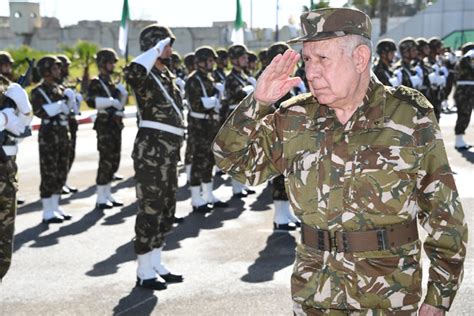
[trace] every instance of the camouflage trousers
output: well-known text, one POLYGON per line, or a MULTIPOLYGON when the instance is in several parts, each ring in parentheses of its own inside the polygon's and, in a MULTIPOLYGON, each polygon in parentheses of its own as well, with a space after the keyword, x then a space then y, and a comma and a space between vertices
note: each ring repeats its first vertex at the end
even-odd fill
POLYGON ((288 196, 286 192, 285 185, 285 178, 283 175, 279 175, 281 176, 278 176, 272 180, 272 196, 273 200, 279 200, 288 201, 288 196))
POLYGON ((428 99, 433 106, 435 116, 438 122, 440 121, 441 109, 441 104, 444 98, 444 90, 440 88, 435 88, 437 89, 431 89, 431 97, 428 99))
POLYGON ((138 202, 138 209, 135 226, 135 234, 134 246, 136 254, 144 254, 152 250, 163 246, 166 233, 170 231, 173 225, 176 206, 176 195, 178 183, 177 168, 177 163, 179 160, 179 152, 182 142, 181 137, 164 132, 148 129, 139 129, 135 142, 132 157, 134 161, 134 165, 136 186, 136 195, 138 202))
POLYGON ((99 153, 99 163, 96 181, 96 185, 105 185, 112 182, 114 174, 115 174, 120 166, 122 134, 123 124, 121 122, 112 122, 108 119, 98 117, 94 125, 94 128, 97 133, 97 149, 99 153))
POLYGON ((355 310, 347 310, 325 309, 318 309, 302 305, 298 303, 294 302, 293 309, 294 315, 299 316, 319 316, 323 315, 340 316, 344 316, 348 315, 355 316, 416 316, 418 308, 417 304, 413 305, 406 306, 401 308, 387 309, 377 309, 355 310))
POLYGON ((195 140, 194 139, 195 135, 192 132, 192 128, 191 126, 190 119, 188 116, 188 125, 186 139, 186 147, 185 151, 184 164, 187 165, 191 165, 192 163, 193 156, 194 150, 193 148, 195 140))
POLYGON ((69 123, 70 143, 69 154, 68 169, 68 173, 69 173, 75 158, 75 154, 76 142, 77 138, 78 124, 77 120, 73 117, 69 117, 69 123))
POLYGON ((55 194, 60 194, 65 183, 69 167, 69 156, 70 140, 67 126, 47 125, 42 124, 40 128, 38 136, 41 180, 40 187, 40 198, 48 198, 55 194))
POLYGON ((6 274, 10 266, 13 246, 14 226, 16 211, 16 202, 17 182, 16 178, 17 168, 16 164, 13 159, 9 159, 6 163, 0 163, 0 282, 6 274))
POLYGON ((190 186, 198 186, 202 183, 208 183, 212 181, 212 171, 215 164, 214 156, 211 149, 211 145, 219 129, 219 122, 216 120, 191 118, 191 122, 189 131, 191 135, 194 135, 192 145, 191 173, 190 186))
POLYGON ((458 86, 455 92, 454 99, 456 103, 457 111, 457 118, 455 128, 455 135, 463 135, 469 125, 473 106, 474 106, 474 86, 458 86))

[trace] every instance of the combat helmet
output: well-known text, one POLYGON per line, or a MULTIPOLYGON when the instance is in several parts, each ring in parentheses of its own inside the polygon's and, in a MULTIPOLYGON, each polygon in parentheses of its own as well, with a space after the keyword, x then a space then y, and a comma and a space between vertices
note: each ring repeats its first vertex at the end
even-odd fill
POLYGON ((230 59, 237 59, 242 56, 248 53, 248 51, 245 45, 239 44, 235 44, 231 46, 230 46, 228 50, 228 54, 230 59))
POLYGON ((36 66, 41 77, 43 77, 49 72, 50 72, 52 67, 56 64, 61 67, 62 63, 60 59, 53 55, 48 55, 43 57, 38 61, 36 66))
POLYGON ((14 60, 9 52, 5 51, 0 51, 0 65, 7 64, 13 64, 14 62, 14 60))
POLYGON ((223 60, 227 58, 228 58, 228 52, 227 50, 223 48, 220 48, 216 50, 216 53, 218 57, 218 59, 223 60))
POLYGON ((462 46, 461 51, 463 57, 467 52, 468 52, 473 49, 474 49, 474 42, 469 42, 467 43, 466 43, 462 46))
POLYGON ((189 53, 184 56, 184 62, 185 66, 189 68, 189 67, 194 67, 195 57, 194 53, 189 53))
POLYGON ((60 54, 55 56, 59 59, 60 59, 64 66, 65 65, 69 65, 71 64, 71 60, 65 55, 64 54, 60 54))
POLYGON ((107 62, 111 62, 114 63, 118 61, 119 59, 116 53, 113 49, 109 48, 105 48, 100 50, 96 53, 96 63, 99 68, 104 66, 107 62))
POLYGON ((168 37, 171 39, 170 45, 172 45, 176 38, 169 28, 164 26, 160 26, 159 24, 153 24, 146 27, 140 32, 139 41, 141 51, 146 51, 151 48, 155 46, 158 42, 168 37))
POLYGON ((279 42, 272 44, 268 49, 266 55, 267 60, 270 62, 277 56, 277 55, 282 54, 288 49, 290 48, 289 45, 283 42, 279 42))
POLYGON ((388 53, 393 51, 397 51, 397 49, 396 45, 394 41, 390 39, 383 39, 378 42, 376 46, 376 51, 379 56, 381 56, 382 53, 388 53))
POLYGON ((442 41, 437 37, 433 37, 429 39, 429 46, 431 50, 435 50, 435 51, 443 46, 442 41))
POLYGON ((399 42, 398 47, 399 50, 401 54, 402 54, 412 48, 417 46, 415 40, 411 37, 406 37, 399 42))
POLYGON ((251 51, 249 51, 248 54, 248 58, 249 62, 257 62, 258 58, 255 52, 251 51))
POLYGON ((209 59, 207 58, 212 58, 216 59, 219 57, 218 56, 212 47, 208 46, 202 46, 198 48, 197 48, 194 54, 195 60, 195 62, 207 61, 209 59))
POLYGON ((181 57, 179 53, 175 51, 174 50, 170 57, 171 58, 171 62, 174 63, 178 64, 181 63, 181 57))

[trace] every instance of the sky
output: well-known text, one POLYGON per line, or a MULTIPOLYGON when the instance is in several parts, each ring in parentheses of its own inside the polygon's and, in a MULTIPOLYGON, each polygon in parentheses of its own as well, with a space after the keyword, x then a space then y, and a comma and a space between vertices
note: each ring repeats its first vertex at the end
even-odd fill
MULTIPOLYGON (((200 26, 211 26, 213 21, 234 21, 236 11, 236 0, 128 0, 132 20, 151 20, 170 27, 185 26, 195 27, 200 26)), ((109 21, 120 20, 123 0, 41 0, 28 2, 40 2, 40 12, 41 16, 55 17, 59 19, 62 26, 72 25, 81 20, 100 20, 105 22, 109 21)), ((243 21, 249 26, 256 28, 262 27, 274 28, 276 24, 276 8, 277 0, 241 0, 243 21)), ((309 6, 311 0, 278 0, 279 8, 278 21, 279 25, 285 25, 291 20, 298 24, 303 5, 309 6)), ((9 16, 9 0, 0 0, 0 16, 9 16)), ((347 2, 346 0, 331 0, 330 5, 335 6, 341 6, 347 2)), ((318 0, 314 0, 317 4, 318 0)))

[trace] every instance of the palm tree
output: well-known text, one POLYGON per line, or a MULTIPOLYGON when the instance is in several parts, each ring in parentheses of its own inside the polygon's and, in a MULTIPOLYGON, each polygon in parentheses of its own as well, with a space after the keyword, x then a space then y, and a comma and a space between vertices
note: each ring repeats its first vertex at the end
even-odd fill
POLYGON ((389 14, 389 1, 391 0, 380 0, 380 26, 380 32, 379 36, 380 36, 384 35, 387 31, 387 27, 389 14))

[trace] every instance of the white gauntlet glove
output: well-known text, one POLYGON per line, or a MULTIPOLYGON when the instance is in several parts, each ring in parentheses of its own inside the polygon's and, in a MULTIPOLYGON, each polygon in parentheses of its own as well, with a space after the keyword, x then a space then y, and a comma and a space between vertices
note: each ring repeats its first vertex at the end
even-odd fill
POLYGON ((11 83, 7 89, 5 93, 5 95, 14 101, 20 113, 26 114, 30 113, 32 110, 31 104, 30 104, 28 96, 26 92, 19 84, 15 83, 11 83))
POLYGON ((128 93, 124 85, 120 83, 118 84, 117 85, 117 89, 119 90, 120 94, 120 101, 122 105, 122 110, 125 105, 127 101, 128 95, 128 93))
POLYGON ((221 83, 217 83, 216 82, 215 87, 218 91, 220 96, 222 97, 224 94, 225 88, 223 84, 221 83))
POLYGON ((69 88, 68 88, 64 90, 64 94, 66 97, 67 98, 66 103, 69 108, 69 109, 68 113, 64 113, 67 114, 69 113, 69 111, 75 108, 76 106, 76 96, 73 90, 69 88))
POLYGON ((246 86, 241 89, 248 95, 254 91, 254 87, 255 86, 249 85, 246 86))
POLYGON ((163 52, 165 47, 171 42, 171 38, 169 37, 166 38, 158 42, 154 47, 154 48, 158 53, 158 57, 160 57, 161 56, 163 52))
POLYGON ((123 105, 121 101, 117 99, 111 99, 113 100, 112 102, 112 106, 119 111, 123 110, 123 105))
POLYGON ((25 130, 25 126, 21 119, 16 116, 15 111, 13 108, 8 108, 1 111, 6 117, 7 118, 6 120, 5 129, 17 136, 21 135, 24 131, 25 130))
POLYGON ((169 37, 165 39, 160 41, 152 48, 141 54, 134 59, 133 62, 141 65, 146 69, 148 74, 150 72, 157 59, 161 56, 163 52, 165 47, 170 43, 171 39, 169 37))

